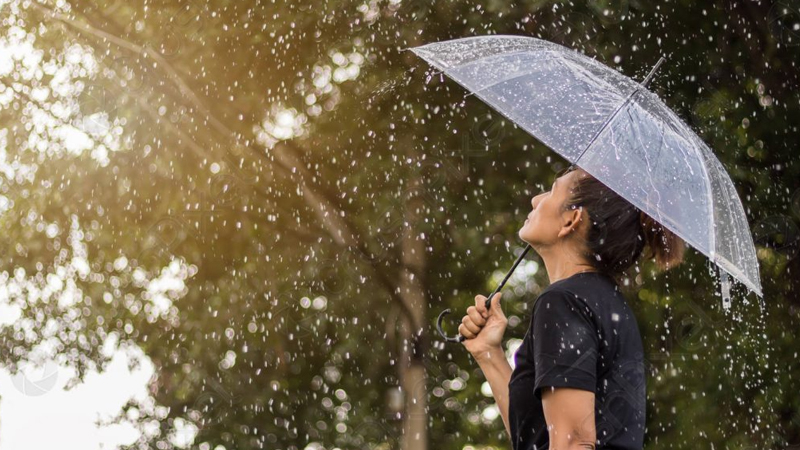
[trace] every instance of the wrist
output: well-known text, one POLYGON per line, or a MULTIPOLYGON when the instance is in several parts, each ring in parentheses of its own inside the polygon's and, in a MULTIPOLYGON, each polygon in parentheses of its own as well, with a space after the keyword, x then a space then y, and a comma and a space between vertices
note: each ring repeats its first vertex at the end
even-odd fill
POLYGON ((490 364, 496 361, 505 361, 506 357, 505 353, 500 345, 484 347, 471 352, 474 359, 481 365, 486 364, 490 364))

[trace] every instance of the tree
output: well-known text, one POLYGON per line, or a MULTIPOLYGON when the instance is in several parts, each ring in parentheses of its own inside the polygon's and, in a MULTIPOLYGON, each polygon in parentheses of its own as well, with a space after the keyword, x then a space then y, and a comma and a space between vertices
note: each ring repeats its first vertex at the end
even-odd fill
MULTIPOLYGON (((84 371, 105 364, 100 347, 109 337, 142 348, 157 368, 150 404, 129 404, 119 418, 140 423, 144 434, 135 447, 174 447, 171 436, 189 430, 199 448, 306 448, 312 441, 329 448, 462 448, 467 444, 506 445, 501 421, 490 419, 491 399, 481 393, 481 373, 461 348, 442 345, 430 325, 440 306, 464 310, 476 293, 487 294, 495 286, 490 275, 507 269, 522 245, 513 238, 532 193, 565 162, 452 82, 426 73, 426 66, 405 49, 428 42, 487 33, 532 35, 575 47, 640 80, 662 52, 670 57, 651 86, 701 133, 731 173, 757 232, 768 303, 776 311, 796 309, 796 220, 782 212, 797 189, 797 165, 791 157, 798 128, 790 121, 798 109, 796 11, 782 2, 721 3, 712 8, 678 1, 647 5, 636 2, 329 2, 319 5, 179 1, 158 5, 110 0, 105 2, 9 2, 2 7, 6 40, 20 46, 1 82, 3 144, 16 169, 3 194, 11 205, 1 218, 8 231, 3 263, 21 319, 2 329, 4 365, 36 356, 43 341, 53 342, 57 355, 84 371), (59 326, 47 335, 48 320, 59 326)), ((628 292, 640 321, 650 361, 648 447, 689 447, 704 438, 716 446, 797 442, 796 370, 780 370, 774 361, 794 361, 791 333, 796 314, 769 314, 762 325, 732 321, 708 300, 716 290, 701 255, 692 255, 686 269, 654 278, 646 263, 628 292), (772 344, 765 355, 757 338, 764 333, 772 344), (704 370, 706 377, 688 377, 692 370, 704 370)), ((523 336, 530 303, 546 280, 540 272, 530 280, 518 280, 504 296, 512 323, 508 337, 523 336)), ((754 314, 756 304, 734 304, 741 316, 754 314)))

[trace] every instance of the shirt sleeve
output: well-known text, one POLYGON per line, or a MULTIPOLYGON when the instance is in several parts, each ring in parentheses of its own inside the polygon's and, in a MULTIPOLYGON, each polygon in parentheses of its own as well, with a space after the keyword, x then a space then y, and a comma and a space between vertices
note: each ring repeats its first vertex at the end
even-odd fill
POLYGON ((537 398, 541 399, 541 390, 551 387, 570 387, 596 392, 596 368, 599 346, 598 330, 591 311, 583 300, 566 291, 553 290, 543 293, 535 302, 531 326, 532 332, 532 350, 536 373, 534 391, 537 398))

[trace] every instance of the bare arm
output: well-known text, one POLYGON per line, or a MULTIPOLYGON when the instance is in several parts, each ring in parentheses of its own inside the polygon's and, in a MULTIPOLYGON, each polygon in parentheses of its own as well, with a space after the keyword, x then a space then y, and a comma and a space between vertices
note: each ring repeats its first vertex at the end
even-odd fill
POLYGON ((466 338, 462 343, 476 360, 489 383, 507 432, 511 436, 509 421, 509 391, 508 386, 512 371, 502 348, 502 339, 508 321, 501 308, 500 299, 502 294, 498 293, 492 300, 491 308, 487 311, 485 307, 486 297, 479 295, 475 297, 476 305, 469 307, 457 331, 466 338))
POLYGON ((595 450, 596 435, 594 411, 595 401, 595 393, 586 390, 564 387, 543 387, 541 391, 543 411, 548 428, 550 450, 570 450, 575 449, 588 450, 595 450))
POLYGON ((491 388, 492 393, 499 410, 507 432, 511 436, 509 421, 509 382, 511 377, 512 369, 507 360, 502 347, 496 347, 473 355, 480 367, 491 388))

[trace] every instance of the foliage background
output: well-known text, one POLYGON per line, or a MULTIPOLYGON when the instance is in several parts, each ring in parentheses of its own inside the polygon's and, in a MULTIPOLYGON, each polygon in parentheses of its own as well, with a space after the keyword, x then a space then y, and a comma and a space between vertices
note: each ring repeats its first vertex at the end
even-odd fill
MULTIPOLYGON (((800 194, 798 158, 800 7, 795 1, 453 1, 391 0, 306 2, 109 0, 64 2, 4 1, 0 9, 3 50, 0 84, 0 147, 2 154, 3 300, 20 315, 0 328, 2 363, 11 368, 46 355, 85 371, 108 362, 100 348, 105 341, 141 347, 156 367, 149 404, 130 403, 117 419, 135 422, 143 431, 137 448, 172 448, 176 429, 194 429, 194 448, 459 448, 509 447, 500 418, 493 414, 480 371, 463 348, 441 344, 431 325, 440 308, 466 309, 476 294, 488 294, 522 248, 516 234, 534 196, 565 162, 450 81, 433 76, 407 48, 430 42, 483 34, 519 34, 544 38, 573 47, 639 80, 663 54, 669 58, 650 86, 713 147, 738 189, 757 243, 767 310, 762 316, 754 296, 736 296, 730 315, 723 313, 712 267, 694 250, 679 270, 659 275, 645 262, 626 292, 639 321, 649 360, 647 448, 788 448, 800 446, 797 349, 800 194), (427 430, 420 441, 408 440, 414 425, 427 430)), ((511 319, 509 349, 524 335, 531 302, 548 280, 535 255, 503 296, 511 319)))

